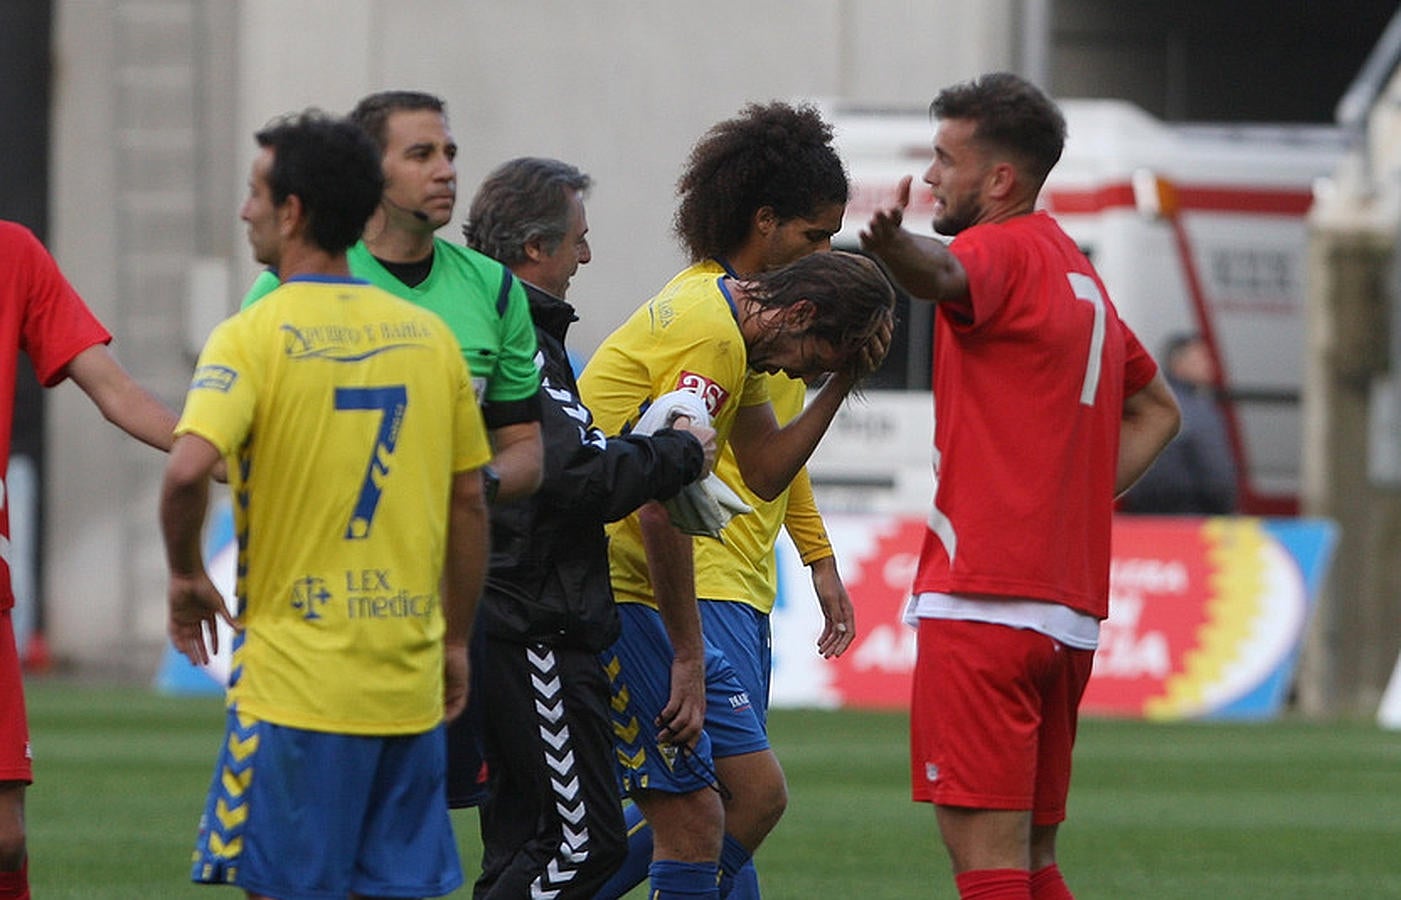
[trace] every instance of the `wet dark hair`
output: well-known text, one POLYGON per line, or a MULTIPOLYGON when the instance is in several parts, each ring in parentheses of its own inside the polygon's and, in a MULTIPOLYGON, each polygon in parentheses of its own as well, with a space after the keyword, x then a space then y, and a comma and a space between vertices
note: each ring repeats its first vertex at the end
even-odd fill
POLYGON ((806 334, 830 343, 848 361, 852 372, 858 375, 869 374, 861 370, 861 350, 876 333, 893 321, 895 290, 881 267, 868 257, 854 253, 833 251, 809 254, 787 265, 757 274, 745 280, 744 285, 749 297, 762 309, 785 308, 805 299, 813 306, 813 316, 805 330, 806 334))
POLYGON ((279 205, 292 195, 298 196, 307 217, 309 238, 320 248, 333 254, 345 251, 360 238, 365 225, 379 203, 384 182, 379 153, 365 132, 346 119, 334 118, 316 109, 277 118, 254 134, 259 146, 274 151, 268 182, 274 202, 279 205))
POLYGON ((747 105, 738 116, 715 124, 693 148, 676 190, 682 200, 674 217, 674 229, 693 261, 729 255, 747 239, 756 211, 770 205, 780 219, 814 216, 825 204, 846 204, 850 190, 844 166, 832 146, 832 129, 813 106, 773 102, 747 105))
POLYGON ((366 132, 377 146, 382 156, 387 143, 386 126, 391 113, 403 111, 430 111, 446 115, 446 105, 442 99, 434 95, 419 91, 391 90, 368 95, 361 99, 347 117, 366 132))
POLYGON ((555 159, 535 157, 521 157, 501 164, 487 176, 473 197, 463 231, 467 245, 510 267, 526 259, 525 247, 530 241, 539 240, 548 253, 557 249, 567 230, 571 194, 587 192, 593 180, 574 166, 555 159))
POLYGON ((996 72, 946 88, 937 95, 930 107, 930 116, 936 120, 957 119, 976 122, 974 138, 985 146, 1013 156, 1031 178, 1037 191, 1060 158, 1066 137, 1066 123, 1058 107, 1034 84, 1012 73, 996 72))

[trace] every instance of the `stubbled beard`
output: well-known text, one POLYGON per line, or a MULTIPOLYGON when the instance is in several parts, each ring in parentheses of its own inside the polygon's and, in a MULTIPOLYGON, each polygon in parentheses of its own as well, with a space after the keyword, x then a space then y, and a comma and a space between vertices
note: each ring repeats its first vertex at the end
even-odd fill
POLYGON ((945 215, 934 218, 932 225, 935 232, 942 235, 951 237, 972 226, 979 218, 981 214, 981 206, 975 203, 962 206, 956 209, 945 201, 945 215))

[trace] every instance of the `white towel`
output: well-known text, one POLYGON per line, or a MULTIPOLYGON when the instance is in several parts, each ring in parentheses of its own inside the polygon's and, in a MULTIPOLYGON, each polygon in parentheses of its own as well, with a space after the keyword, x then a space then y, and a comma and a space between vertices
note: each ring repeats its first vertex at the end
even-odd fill
MULTIPOLYGON (((672 524, 686 534, 719 539, 723 528, 734 516, 752 512, 752 508, 712 472, 705 478, 687 485, 674 497, 664 502, 672 524)), ((669 427, 679 416, 686 416, 706 427, 710 427, 710 417, 702 398, 693 392, 677 390, 657 398, 639 420, 633 433, 648 435, 662 428, 669 427)))

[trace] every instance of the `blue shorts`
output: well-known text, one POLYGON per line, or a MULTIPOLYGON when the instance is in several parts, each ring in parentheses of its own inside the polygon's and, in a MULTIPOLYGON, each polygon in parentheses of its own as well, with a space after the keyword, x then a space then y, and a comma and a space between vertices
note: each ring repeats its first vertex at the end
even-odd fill
POLYGON ((642 788, 675 793, 689 793, 716 785, 713 759, 764 750, 769 747, 765 729, 736 670, 707 636, 704 647, 707 694, 705 729, 695 748, 687 749, 656 741, 656 718, 670 698, 670 679, 673 651, 658 611, 641 604, 618 604, 623 633, 614 645, 600 656, 612 683, 614 728, 623 790, 642 788))
POLYGON ((699 608, 705 638, 721 652, 736 672, 747 693, 761 724, 766 728, 772 669, 772 642, 769 616, 746 603, 700 599, 699 608))
POLYGON ((197 883, 232 884, 250 892, 288 898, 343 900, 351 893, 376 897, 416 897, 448 895, 464 881, 444 794, 445 743, 441 727, 419 735, 375 737, 322 733, 275 725, 229 711, 226 732, 199 831, 191 878, 197 883))

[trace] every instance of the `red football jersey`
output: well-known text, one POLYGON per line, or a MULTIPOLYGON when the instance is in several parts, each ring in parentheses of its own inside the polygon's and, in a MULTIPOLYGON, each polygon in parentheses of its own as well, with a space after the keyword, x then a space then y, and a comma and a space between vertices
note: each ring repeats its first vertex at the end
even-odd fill
MULTIPOLYGON (((87 347, 110 341, 111 337, 68 282, 48 252, 28 229, 15 223, 0 220, 0 479, 8 477, 8 465, 14 409, 16 367, 20 349, 28 353, 40 382, 47 387, 62 381, 66 364, 87 347)), ((0 493, 0 539, 4 552, 0 554, 0 610, 13 606, 9 564, 9 506, 6 493, 0 493)), ((0 480, 0 491, 6 487, 0 480)))
POLYGON ((949 246, 968 274, 972 321, 941 305, 935 318, 934 381, 935 421, 934 441, 935 497, 914 586, 915 591, 1010 596, 1056 602, 1103 619, 1107 615, 1111 516, 1123 401, 1152 380, 1158 368, 1129 328, 1121 322, 1089 260, 1050 216, 1041 211, 1000 223, 975 226, 961 233, 949 246))

